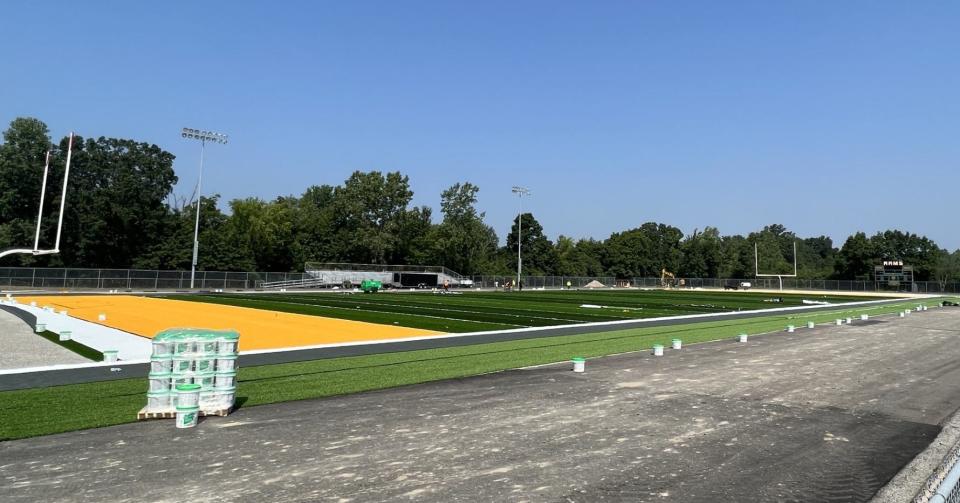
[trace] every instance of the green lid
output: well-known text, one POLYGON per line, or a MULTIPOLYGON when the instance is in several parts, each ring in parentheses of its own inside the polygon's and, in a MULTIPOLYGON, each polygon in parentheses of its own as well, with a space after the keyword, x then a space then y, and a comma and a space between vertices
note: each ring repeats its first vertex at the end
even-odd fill
POLYGON ((581 357, 574 357, 573 356, 572 361, 577 362, 581 362, 585 361, 585 358, 581 357))
POLYGON ((189 392, 196 391, 201 389, 201 385, 197 384, 181 384, 176 386, 176 390, 179 392, 189 392))
POLYGON ((188 406, 186 407, 176 406, 175 409, 180 412, 198 412, 199 410, 199 406, 188 406))
POLYGON ((167 378, 172 377, 172 372, 149 372, 148 374, 148 378, 167 378))
POLYGON ((218 355, 217 354, 216 359, 237 359, 239 355, 235 354, 231 354, 229 355, 218 355))
POLYGON ((663 348, 663 345, 661 344, 656 344, 652 347, 657 348, 663 348))
POLYGON ((681 340, 677 338, 675 338, 671 340, 673 341, 671 342, 680 342, 681 340))

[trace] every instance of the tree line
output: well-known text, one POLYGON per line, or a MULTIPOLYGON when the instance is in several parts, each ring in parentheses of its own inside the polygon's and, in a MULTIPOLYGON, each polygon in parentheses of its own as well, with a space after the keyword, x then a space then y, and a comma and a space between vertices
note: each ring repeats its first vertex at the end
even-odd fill
MULTIPOLYGON (((479 187, 468 182, 457 183, 442 192, 438 218, 429 206, 411 206, 413 195, 408 177, 398 172, 356 171, 340 185, 313 185, 298 196, 283 196, 269 201, 253 197, 230 200, 224 213, 216 196, 200 198, 199 269, 225 271, 298 271, 309 261, 397 264, 441 265, 463 274, 510 274, 516 270, 517 217, 501 246, 499 237, 476 206, 479 187)), ((802 238, 776 223, 746 235, 722 235, 718 229, 709 226, 686 235, 680 228, 650 221, 602 239, 576 239, 562 235, 552 242, 532 213, 521 214, 524 272, 535 275, 651 277, 666 269, 681 277, 751 278, 754 274, 754 246, 758 251, 760 272, 791 273, 795 246, 799 277, 809 279, 867 279, 880 261, 898 259, 914 266, 917 280, 960 281, 960 251, 948 252, 926 237, 899 230, 889 230, 869 236, 858 231, 837 248, 828 236, 802 238)), ((60 255, 40 256, 20 255, 8 257, 1 266, 33 266, 164 269, 189 269, 191 259, 196 203, 172 198, 177 178, 173 169, 174 156, 155 145, 126 139, 75 137, 60 255)), ((48 149, 53 155, 48 188, 61 186, 68 139, 53 143, 46 125, 36 118, 18 118, 12 121, 0 145, 0 250, 33 243, 44 158, 48 149)), ((59 209, 59 197, 46 197, 41 243, 53 243, 59 209)))

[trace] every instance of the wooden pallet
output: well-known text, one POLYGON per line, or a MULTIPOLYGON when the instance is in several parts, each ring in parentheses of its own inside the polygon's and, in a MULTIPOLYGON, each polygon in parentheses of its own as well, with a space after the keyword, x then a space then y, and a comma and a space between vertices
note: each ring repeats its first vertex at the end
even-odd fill
MULTIPOLYGON (((147 411, 145 407, 137 413, 137 420, 158 419, 170 419, 176 417, 176 410, 154 411, 147 411)), ((233 410, 233 406, 229 408, 212 411, 200 410, 200 416, 216 416, 225 417, 233 410)))

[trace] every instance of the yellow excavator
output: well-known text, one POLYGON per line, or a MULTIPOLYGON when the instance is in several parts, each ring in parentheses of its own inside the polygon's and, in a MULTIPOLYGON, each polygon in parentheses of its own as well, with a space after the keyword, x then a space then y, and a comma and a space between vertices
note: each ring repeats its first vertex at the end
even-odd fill
POLYGON ((673 288, 675 281, 675 275, 664 268, 662 268, 661 273, 661 284, 662 288, 673 288))

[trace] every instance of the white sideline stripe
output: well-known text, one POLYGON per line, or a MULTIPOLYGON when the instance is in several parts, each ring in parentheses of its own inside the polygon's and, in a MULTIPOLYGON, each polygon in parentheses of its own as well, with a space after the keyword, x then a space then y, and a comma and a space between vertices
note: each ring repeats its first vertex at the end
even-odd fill
MULTIPOLYGON (((447 339, 497 334, 545 331, 560 328, 617 326, 627 324, 648 324, 656 321, 673 320, 693 320, 709 317, 727 317, 747 313, 765 313, 774 314, 790 312, 804 312, 819 309, 823 310, 823 305, 809 305, 744 311, 733 311, 721 313, 704 313, 653 318, 622 320, 541 327, 533 327, 505 330, 437 335, 367 341, 359 341, 273 349, 242 351, 240 355, 264 354, 316 349, 371 345, 426 340, 447 339)), ((126 360, 112 364, 100 362, 81 364, 58 365, 25 369, 0 370, 0 375, 42 371, 112 366, 137 363, 148 363, 149 359, 138 359, 126 360)), ((891 299, 854 302, 835 305, 839 310, 892 303, 891 299)), ((128 336, 140 339, 147 343, 149 349, 147 355, 152 348, 149 339, 122 332, 128 336)), ((901 302, 910 302, 918 298, 894 299, 901 302)), ((929 295, 921 298, 934 298, 942 295, 929 295)), ((26 308, 21 303, 14 307, 26 308)), ((827 314, 835 311, 827 311, 821 314, 827 314)))

